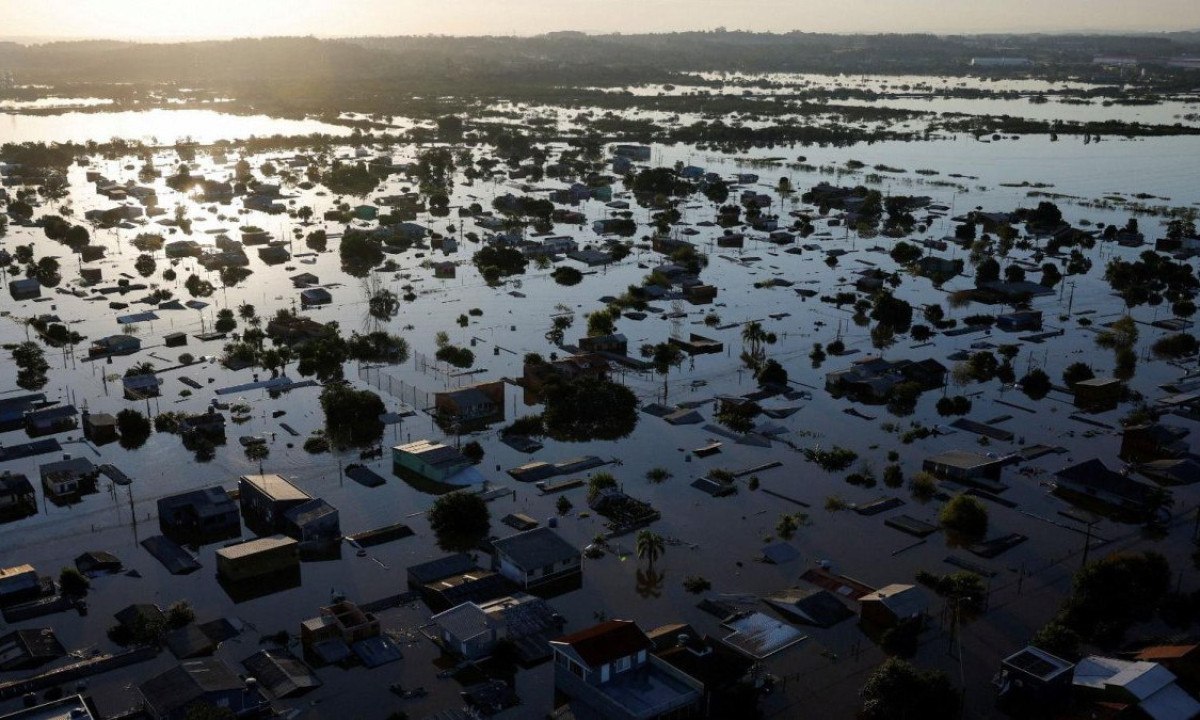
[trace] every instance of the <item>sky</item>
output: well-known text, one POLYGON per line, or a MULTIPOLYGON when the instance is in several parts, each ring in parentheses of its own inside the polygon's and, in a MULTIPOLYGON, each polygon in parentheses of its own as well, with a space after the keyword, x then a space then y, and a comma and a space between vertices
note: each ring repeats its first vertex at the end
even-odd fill
POLYGON ((0 0, 0 37, 25 41, 82 38, 157 40, 303 35, 327 37, 374 35, 530 35, 559 30, 635 33, 724 28, 761 31, 856 32, 931 32, 935 33, 1200 30, 1200 0, 571 0, 36 0, 0 0))

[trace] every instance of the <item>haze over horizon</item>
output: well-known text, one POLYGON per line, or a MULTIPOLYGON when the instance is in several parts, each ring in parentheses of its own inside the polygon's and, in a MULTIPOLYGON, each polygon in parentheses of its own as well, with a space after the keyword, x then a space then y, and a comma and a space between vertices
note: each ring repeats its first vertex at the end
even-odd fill
POLYGON ((5 18, 3 38, 25 42, 89 39, 164 41, 307 35, 326 37, 418 35, 531 35, 566 30, 600 33, 665 32, 725 28, 751 31, 857 33, 904 32, 954 33, 1153 32, 1187 31, 1200 28, 1200 3, 1195 0, 1061 0, 1052 5, 1033 0, 843 0, 838 13, 828 13, 828 4, 807 0, 612 0, 606 3, 560 0, 550 9, 540 0, 451 0, 437 5, 423 0, 359 0, 352 11, 332 0, 256 0, 252 3, 212 0, 201 4, 139 0, 47 0, 34 8, 14 0, 0 0, 0 16, 5 18))

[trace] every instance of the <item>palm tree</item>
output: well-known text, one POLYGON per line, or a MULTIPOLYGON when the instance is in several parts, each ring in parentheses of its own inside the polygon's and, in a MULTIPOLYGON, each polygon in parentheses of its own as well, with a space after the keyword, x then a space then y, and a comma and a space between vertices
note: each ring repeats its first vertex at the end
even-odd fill
POLYGON ((685 355, 678 347, 670 343, 660 343, 656 345, 644 345, 641 350, 643 357, 650 359, 656 373, 662 375, 664 379, 664 388, 663 403, 667 403, 668 391, 668 380, 671 368, 681 366, 685 355))
POLYGON ((757 321, 751 321, 744 326, 741 335, 744 347, 743 360, 753 370, 758 371, 761 367, 766 358, 765 346, 776 342, 776 334, 765 331, 761 323, 757 321))
POLYGON ((643 529, 636 534, 636 553, 639 559, 646 559, 649 567, 653 567, 654 563, 665 551, 665 544, 662 536, 647 529, 643 529))

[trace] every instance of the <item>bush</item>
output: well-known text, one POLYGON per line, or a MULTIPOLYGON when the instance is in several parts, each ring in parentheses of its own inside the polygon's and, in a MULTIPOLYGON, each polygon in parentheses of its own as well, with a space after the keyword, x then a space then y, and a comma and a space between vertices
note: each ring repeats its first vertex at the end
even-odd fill
POLYGON ((988 526, 988 514, 986 509, 978 499, 965 495, 957 495, 948 502, 941 510, 939 514, 939 521, 943 527, 962 536, 966 540, 974 541, 982 539, 986 534, 988 526))
POLYGON ((562 266, 557 268, 553 271, 552 276, 556 283, 563 286, 573 286, 579 284, 583 278, 582 272, 572 267, 562 266))
POLYGON ((612 488, 617 486, 617 482, 614 476, 609 473, 603 472, 592 476, 589 480, 587 491, 587 499, 590 504, 600 495, 601 491, 608 488, 612 488))
POLYGON ((885 485, 890 488, 898 488, 902 486, 904 481, 903 470, 899 464, 893 463, 884 467, 883 480, 885 485))
POLYGON ((1172 335, 1164 336, 1153 343, 1151 350, 1158 359, 1176 359, 1196 354, 1198 345, 1195 336, 1189 333, 1179 333, 1172 335))
POLYGON ((646 479, 653 483, 660 483, 672 477, 672 473, 665 468, 657 467, 650 470, 646 473, 646 479))
POLYGON ((168 607, 166 614, 166 624, 169 629, 177 629, 186 626, 195 620, 195 612, 186 600, 181 600, 173 603, 168 607))
POLYGON ((471 350, 451 345, 447 345, 438 349, 435 355, 437 359, 459 368, 469 368, 474 364, 475 358, 471 350))
POLYGON ((329 451, 330 447, 329 441, 324 436, 318 435, 307 437, 303 445, 303 449, 310 454, 321 454, 329 451))
POLYGON ((712 586, 710 581, 704 577, 697 575, 688 575, 683 582, 683 586, 688 593, 697 594, 710 590, 712 586))
POLYGON ((480 443, 476 441, 471 441, 462 447, 462 454, 475 464, 479 464, 483 459, 485 455, 484 449, 480 443))

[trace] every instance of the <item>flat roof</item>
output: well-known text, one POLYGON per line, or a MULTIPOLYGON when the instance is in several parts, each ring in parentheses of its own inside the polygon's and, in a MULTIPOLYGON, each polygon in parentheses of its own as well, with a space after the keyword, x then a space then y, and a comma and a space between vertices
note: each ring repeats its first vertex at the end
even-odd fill
POLYGON ((9 714, 0 716, 0 720, 94 720, 94 716, 81 695, 75 695, 9 714))
POLYGON ((296 540, 282 536, 272 536, 274 537, 260 538, 217 550, 217 555, 228 560, 238 559, 279 548, 299 545, 296 540))
POLYGON ((262 493, 277 501, 301 501, 313 499, 308 494, 298 488, 282 476, 277 474, 266 474, 262 475, 242 475, 241 480, 247 483, 262 493))

